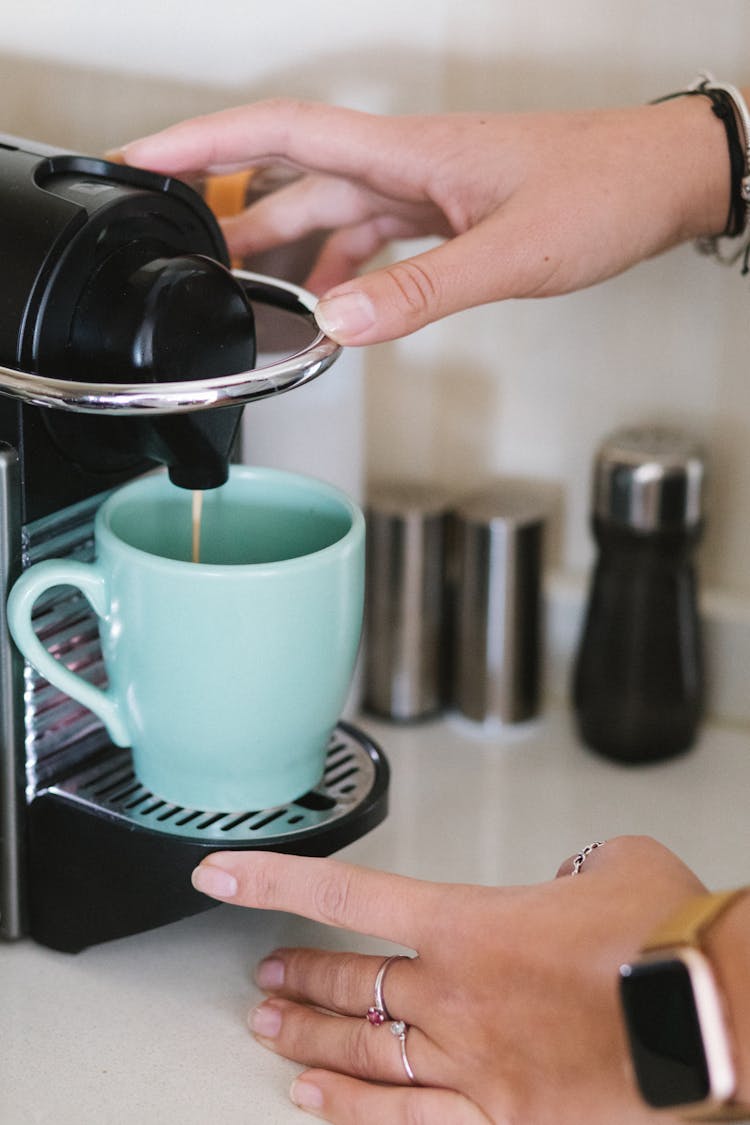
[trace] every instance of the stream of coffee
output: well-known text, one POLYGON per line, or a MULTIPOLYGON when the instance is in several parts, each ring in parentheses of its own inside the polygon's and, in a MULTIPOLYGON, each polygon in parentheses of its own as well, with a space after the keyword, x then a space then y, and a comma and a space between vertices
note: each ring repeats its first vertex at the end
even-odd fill
POLYGON ((201 532, 201 527, 203 503, 204 494, 202 490, 194 490, 192 493, 192 562, 196 563, 200 562, 201 532))

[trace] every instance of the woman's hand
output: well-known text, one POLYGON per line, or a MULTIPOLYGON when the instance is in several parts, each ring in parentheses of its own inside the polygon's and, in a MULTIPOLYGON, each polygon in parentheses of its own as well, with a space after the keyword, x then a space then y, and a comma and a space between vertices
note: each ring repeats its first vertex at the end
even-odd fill
POLYGON ((310 1068, 292 1087, 292 1100, 328 1122, 367 1125, 374 1121, 462 1125, 582 1125, 589 1122, 646 1125, 666 1119, 642 1106, 630 1078, 617 997, 618 968, 679 901, 704 889, 696 876, 665 848, 648 838, 622 837, 590 852, 577 878, 570 877, 571 861, 564 863, 557 879, 537 886, 503 888, 427 883, 325 860, 252 852, 226 852, 208 856, 194 872, 195 887, 222 900, 255 908, 282 910, 391 941, 416 952, 416 958, 394 960, 384 977, 383 998, 391 1018, 407 1023, 406 1049, 418 1086, 410 1085, 390 1024, 374 1026, 366 1019, 381 958, 308 949, 278 949, 258 966, 257 982, 271 996, 251 1014, 251 1028, 263 1045, 310 1068))
POLYGON ((238 257, 264 251, 321 230, 330 232, 307 286, 323 296, 316 314, 323 329, 343 344, 367 344, 399 337, 458 310, 501 299, 556 295, 592 285, 685 239, 719 233, 725 226, 729 197, 729 164, 724 130, 704 97, 686 97, 658 105, 606 111, 533 114, 471 114, 389 117, 288 100, 262 102, 193 119, 126 146, 121 155, 129 163, 175 175, 211 172, 282 162, 299 170, 302 178, 264 198, 224 225, 230 248, 238 257), (390 241, 434 235, 444 240, 438 246, 356 279, 356 272, 390 241))

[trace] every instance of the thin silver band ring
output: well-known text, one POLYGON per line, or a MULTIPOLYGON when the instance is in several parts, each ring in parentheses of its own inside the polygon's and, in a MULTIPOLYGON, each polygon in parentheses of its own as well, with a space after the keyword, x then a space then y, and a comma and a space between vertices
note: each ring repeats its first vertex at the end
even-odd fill
POLYGON ((390 1029, 392 1034, 398 1039, 403 1067, 409 1081, 412 1085, 419 1085, 408 1059, 406 1048, 406 1040, 409 1029, 409 1025, 400 1020, 392 1023, 390 1029))

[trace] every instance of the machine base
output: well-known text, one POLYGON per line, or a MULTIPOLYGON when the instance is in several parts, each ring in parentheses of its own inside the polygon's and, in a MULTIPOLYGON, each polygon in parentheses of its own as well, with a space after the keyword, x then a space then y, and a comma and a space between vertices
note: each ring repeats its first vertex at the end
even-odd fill
POLYGON ((331 737, 324 779, 314 790, 285 807, 236 813, 208 813, 167 804, 144 789, 133 775, 129 754, 109 746, 78 774, 39 792, 29 806, 28 829, 29 886, 29 932, 37 942, 62 952, 77 952, 90 945, 147 930, 211 908, 216 904, 191 888, 190 872, 210 851, 259 849, 314 856, 328 856, 368 832, 386 818, 389 766, 381 751, 364 733, 342 722, 331 737))

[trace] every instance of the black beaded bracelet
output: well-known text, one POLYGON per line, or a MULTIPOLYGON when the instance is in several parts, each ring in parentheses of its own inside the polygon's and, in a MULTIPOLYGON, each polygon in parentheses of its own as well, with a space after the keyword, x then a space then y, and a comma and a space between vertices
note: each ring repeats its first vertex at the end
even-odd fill
POLYGON ((706 88, 695 91, 710 98, 713 113, 722 121, 726 133, 730 165, 730 200, 727 221, 723 234, 725 237, 736 238, 744 232, 747 222, 747 206, 743 192, 743 183, 745 175, 745 149, 732 97, 724 90, 706 88))
POLYGON ((679 97, 699 95, 709 98, 713 113, 723 122, 726 134, 730 167, 730 197, 727 221, 722 235, 697 239, 696 246, 702 253, 712 255, 724 264, 733 265, 742 257, 743 261, 742 273, 749 271, 750 243, 746 239, 741 246, 726 252, 721 249, 719 239, 725 237, 735 239, 747 232, 750 210, 750 114, 742 94, 732 85, 715 81, 711 75, 704 72, 686 89, 654 100, 652 105, 679 97))

